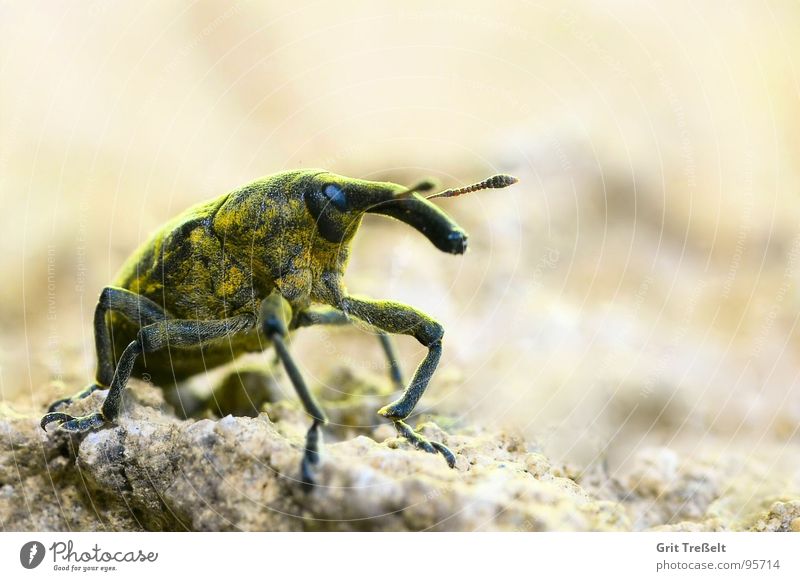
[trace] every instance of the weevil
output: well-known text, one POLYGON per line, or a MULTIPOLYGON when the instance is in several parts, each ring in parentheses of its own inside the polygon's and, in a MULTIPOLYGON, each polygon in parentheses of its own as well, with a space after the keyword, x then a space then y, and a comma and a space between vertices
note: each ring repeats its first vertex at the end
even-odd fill
POLYGON ((174 385, 191 376, 226 363, 247 352, 260 352, 272 345, 312 422, 308 430, 299 475, 304 487, 313 487, 320 458, 321 428, 328 419, 307 386, 286 344, 290 331, 318 324, 345 324, 357 320, 376 330, 389 364, 390 376, 402 395, 377 413, 393 422, 400 435, 425 452, 441 454, 452 468, 455 463, 455 454, 440 442, 428 441, 405 422, 425 391, 441 357, 444 329, 436 320, 412 307, 397 302, 371 299, 349 294, 343 281, 353 239, 366 212, 398 219, 419 231, 441 251, 460 255, 467 250, 467 234, 429 198, 456 196, 482 189, 507 187, 518 180, 499 174, 472 186, 444 191, 425 198, 421 194, 436 188, 430 180, 409 188, 393 183, 352 179, 317 169, 282 172, 262 178, 210 201, 193 206, 162 226, 125 262, 112 284, 101 291, 93 318, 97 363, 95 381, 76 395, 55 402, 40 422, 43 429, 54 421, 70 432, 85 432, 114 422, 119 413, 123 391, 130 376, 149 376, 156 385, 174 385), (405 387, 389 334, 413 335, 428 351, 405 387), (76 418, 57 409, 100 389, 109 390, 99 412, 76 418))

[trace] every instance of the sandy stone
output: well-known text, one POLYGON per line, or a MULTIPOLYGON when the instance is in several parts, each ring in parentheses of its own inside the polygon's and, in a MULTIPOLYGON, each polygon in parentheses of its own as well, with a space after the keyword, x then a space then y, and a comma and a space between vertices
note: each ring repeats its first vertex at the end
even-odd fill
MULTIPOLYGON (((0 411, 0 522, 4 530, 387 530, 451 530, 574 531, 597 530, 797 530, 800 519, 800 501, 787 499, 763 501, 751 515, 728 511, 723 492, 724 464, 686 463, 668 449, 646 449, 628 473, 614 480, 580 473, 552 461, 533 443, 512 432, 460 425, 445 416, 430 416, 419 425, 420 432, 449 446, 457 455, 456 469, 448 468, 441 456, 420 452, 396 435, 392 427, 374 419, 376 399, 386 399, 389 389, 363 386, 357 397, 323 401, 326 409, 335 403, 344 418, 365 418, 372 413, 372 425, 335 424, 326 429, 326 447, 318 475, 319 486, 307 495, 296 481, 308 418, 294 399, 266 403, 258 416, 187 420, 177 418, 156 387, 133 381, 117 425, 86 434, 72 435, 53 428, 47 434, 38 427, 38 418, 21 415, 7 407, 0 411)), ((70 414, 84 414, 99 407, 106 393, 98 392, 70 407, 70 414)))

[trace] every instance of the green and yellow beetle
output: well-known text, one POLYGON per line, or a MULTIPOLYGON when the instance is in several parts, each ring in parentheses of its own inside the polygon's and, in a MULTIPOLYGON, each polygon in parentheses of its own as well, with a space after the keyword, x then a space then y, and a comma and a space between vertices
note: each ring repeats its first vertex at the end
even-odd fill
POLYGON ((127 260, 113 284, 101 291, 94 318, 97 365, 96 382, 72 397, 55 402, 41 421, 42 429, 54 421, 67 431, 82 432, 113 422, 118 415, 122 393, 131 374, 148 375, 158 386, 173 385, 191 376, 229 362, 244 353, 261 351, 272 344, 312 421, 301 466, 301 479, 305 486, 314 485, 314 470, 319 461, 320 428, 328 420, 308 389, 284 342, 290 331, 314 324, 344 324, 353 317, 377 329, 390 364, 392 379, 402 389, 402 378, 387 333, 413 335, 428 351, 400 398, 377 412, 394 422, 399 433, 423 451, 442 454, 452 468, 456 460, 452 452, 440 443, 427 441, 404 422, 423 394, 440 359, 444 329, 432 318, 407 305, 352 296, 344 288, 343 279, 353 238, 365 212, 387 215, 413 226, 442 251, 461 255, 467 248, 467 234, 429 198, 454 196, 486 188, 503 188, 517 181, 512 176, 498 175, 471 186, 424 197, 419 194, 434 188, 427 180, 410 189, 393 183, 352 179, 316 169, 284 172, 265 177, 213 200, 192 207, 163 226, 127 260), (109 389, 101 411, 75 418, 56 409, 98 389, 109 389))

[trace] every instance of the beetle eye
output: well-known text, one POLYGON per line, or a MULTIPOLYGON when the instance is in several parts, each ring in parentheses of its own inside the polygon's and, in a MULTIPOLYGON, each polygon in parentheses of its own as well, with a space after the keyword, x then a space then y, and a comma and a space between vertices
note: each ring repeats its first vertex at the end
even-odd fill
POLYGON ((323 189, 323 193, 334 206, 334 207, 340 211, 345 211, 347 208, 347 200, 344 191, 338 186, 334 184, 326 184, 323 189))

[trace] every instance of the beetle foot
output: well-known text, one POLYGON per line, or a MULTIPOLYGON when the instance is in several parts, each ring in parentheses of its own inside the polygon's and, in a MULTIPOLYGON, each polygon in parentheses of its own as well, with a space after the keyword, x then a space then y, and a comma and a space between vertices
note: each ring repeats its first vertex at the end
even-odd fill
POLYGON ((53 422, 57 422, 61 429, 72 432, 85 432, 103 426, 106 422, 105 416, 99 412, 85 416, 77 417, 77 418, 65 413, 57 412, 52 412, 45 415, 40 422, 42 429, 46 431, 46 426, 53 422))
POLYGON ((441 453, 450 468, 454 468, 456 460, 454 453, 448 448, 441 443, 428 440, 415 431, 407 424, 400 420, 395 420, 394 424, 400 436, 405 438, 417 448, 430 453, 441 453))
POLYGON ((319 462, 319 456, 317 453, 315 459, 306 454, 301 462, 300 476, 301 474, 301 487, 306 492, 311 492, 317 483, 315 475, 317 471, 319 462))
POLYGON ((61 407, 72 403, 77 400, 86 398, 92 393, 97 390, 106 388, 95 383, 93 383, 83 390, 73 396, 57 400, 50 405, 47 412, 54 412, 61 407))
POLYGON ((306 493, 311 492, 316 485, 316 479, 315 475, 319 467, 321 456, 320 450, 322 446, 322 436, 320 426, 328 421, 325 419, 315 419, 307 433, 304 453, 300 468, 301 486, 306 493))

